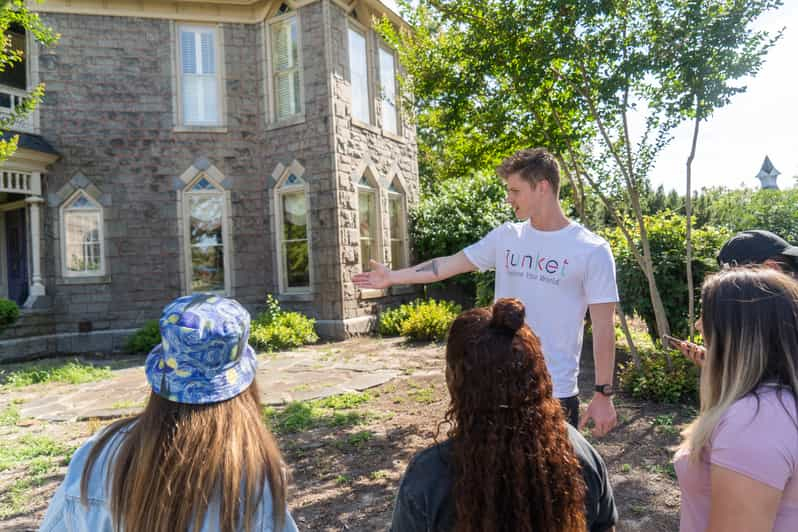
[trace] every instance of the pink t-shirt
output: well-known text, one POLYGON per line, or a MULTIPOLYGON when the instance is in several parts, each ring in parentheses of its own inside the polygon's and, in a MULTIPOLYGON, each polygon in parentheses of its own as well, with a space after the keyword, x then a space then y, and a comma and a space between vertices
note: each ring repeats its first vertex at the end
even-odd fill
POLYGON ((679 451, 673 459, 681 491, 681 509, 680 532, 705 532, 709 521, 711 487, 710 476, 710 463, 725 468, 783 491, 774 527, 774 532, 798 532, 798 435, 796 405, 793 395, 787 389, 778 394, 774 386, 761 386, 758 391, 759 399, 758 412, 756 396, 749 395, 735 402, 722 417, 698 463, 689 462, 687 454, 679 451))

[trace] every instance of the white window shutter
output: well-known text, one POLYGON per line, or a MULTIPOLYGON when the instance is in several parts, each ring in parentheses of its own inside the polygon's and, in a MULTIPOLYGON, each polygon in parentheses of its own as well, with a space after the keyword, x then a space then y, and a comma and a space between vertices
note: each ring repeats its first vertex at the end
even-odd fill
POLYGON ((201 46, 202 68, 202 74, 216 74, 215 61, 215 50, 214 37, 213 33, 207 32, 201 32, 201 46))
POLYGON ((291 67, 291 53, 289 25, 285 24, 278 24, 273 27, 274 34, 273 45, 273 62, 275 71, 278 72, 291 67))
POLYGON ((280 120, 298 113, 300 109, 300 101, 299 71, 297 67, 298 59, 298 39, 296 21, 295 17, 289 20, 275 24, 271 27, 272 33, 272 66, 274 77, 275 105, 276 119, 280 120))
POLYGON ((293 105, 294 100, 293 95, 293 86, 292 79, 293 77, 289 71, 288 73, 278 74, 276 79, 277 109, 277 116, 278 120, 294 114, 293 105))
POLYGON ((213 30, 203 29, 185 28, 180 30, 180 39, 182 70, 182 106, 183 123, 190 125, 215 125, 220 123, 220 113, 219 90, 217 74, 216 35, 213 30))
POLYGON ((182 73, 187 74, 196 74, 197 72, 195 40, 195 33, 192 31, 182 30, 180 43, 181 47, 182 73))

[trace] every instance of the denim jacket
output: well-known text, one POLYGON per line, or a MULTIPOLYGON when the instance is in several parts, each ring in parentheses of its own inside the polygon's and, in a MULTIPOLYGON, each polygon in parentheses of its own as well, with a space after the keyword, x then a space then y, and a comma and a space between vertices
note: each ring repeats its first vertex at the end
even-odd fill
MULTIPOLYGON (((93 437, 76 451, 71 460, 64 480, 57 490, 49 506, 39 532, 63 531, 74 532, 114 532, 113 519, 109 510, 109 494, 106 490, 106 476, 111 458, 127 431, 123 428, 105 446, 93 468, 88 488, 88 507, 83 506, 80 501, 80 486, 82 473, 88 457, 99 435, 93 437)), ((268 481, 263 491, 263 497, 254 516, 252 530, 263 532, 276 532, 273 527, 272 502, 268 481)), ((218 529, 220 513, 219 498, 213 498, 205 515, 200 532, 210 532, 218 529)), ((296 524, 286 508, 286 522, 281 532, 297 532, 296 524)))

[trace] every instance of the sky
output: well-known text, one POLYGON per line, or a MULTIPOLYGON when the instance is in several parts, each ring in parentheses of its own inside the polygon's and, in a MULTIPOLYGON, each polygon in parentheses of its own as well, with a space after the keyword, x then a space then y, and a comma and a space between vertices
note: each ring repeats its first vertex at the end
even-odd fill
MULTIPOLYGON (((775 32, 784 27, 783 37, 769 52, 757 76, 742 79, 739 83, 747 87, 746 92, 734 96, 730 104, 716 112, 700 126, 696 155, 692 167, 692 190, 716 186, 758 188, 759 182, 755 177, 767 154, 780 174, 777 180, 781 189, 796 187, 794 176, 798 176, 798 67, 798 0, 785 0, 781 9, 767 13, 754 23, 754 28, 775 32)), ((692 139, 692 123, 680 125, 674 132, 674 139, 659 156, 658 161, 650 177, 654 187, 662 184, 667 191, 675 189, 680 193, 685 192, 686 162, 692 139)), ((383 0, 387 6, 399 12, 395 0, 383 0)))
MULTIPOLYGON (((796 187, 793 177, 798 175, 798 67, 798 1, 786 0, 780 9, 766 14, 755 24, 755 28, 773 31, 785 27, 783 36, 767 55, 765 63, 756 77, 741 80, 747 87, 746 93, 735 95, 730 103, 701 124, 696 154, 692 169, 693 191, 702 187, 723 186, 737 189, 742 185, 756 189, 760 182, 754 178, 767 154, 780 174, 777 180, 781 189, 796 187)), ((651 177, 654 186, 661 184, 668 190, 674 189, 681 193, 685 192, 686 160, 691 147, 692 124, 684 124, 675 131, 674 140, 661 154, 651 177)))

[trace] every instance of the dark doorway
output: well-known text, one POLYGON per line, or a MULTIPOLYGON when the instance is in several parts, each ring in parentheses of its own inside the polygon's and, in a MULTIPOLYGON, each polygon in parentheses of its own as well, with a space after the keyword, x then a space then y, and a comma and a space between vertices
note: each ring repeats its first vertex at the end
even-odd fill
POLYGON ((7 248, 8 294, 8 298, 21 305, 27 300, 29 288, 27 266, 27 247, 26 230, 25 209, 16 209, 5 213, 6 240, 7 248))

